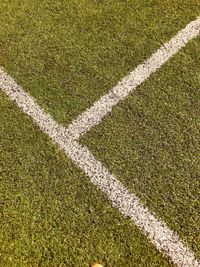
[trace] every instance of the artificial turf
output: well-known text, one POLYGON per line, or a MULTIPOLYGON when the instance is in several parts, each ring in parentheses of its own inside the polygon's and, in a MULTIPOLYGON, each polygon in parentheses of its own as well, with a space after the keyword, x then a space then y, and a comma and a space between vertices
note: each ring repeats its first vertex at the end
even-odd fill
POLYGON ((106 117, 102 123, 94 128, 83 138, 82 142, 87 145, 94 155, 133 192, 160 218, 166 222, 170 228, 175 230, 184 241, 196 252, 196 256, 200 257, 200 223, 199 219, 200 201, 200 101, 200 37, 190 43, 142 85, 125 100, 113 109, 110 115, 106 117))
POLYGON ((0 4, 0 15, 1 19, 0 34, 0 62, 22 87, 38 100, 39 104, 54 116, 57 121, 68 123, 81 113, 114 86, 117 82, 160 47, 160 45, 167 41, 188 23, 199 15, 200 5, 199 0, 180 0, 176 1, 170 0, 164 1, 156 0, 140 1, 142 0, 110 1, 106 0, 102 1, 80 0, 51 1, 3 0, 0 4))
MULTIPOLYGON (((40 105, 58 121, 67 124, 114 86, 120 79, 144 60, 199 14, 200 4, 198 0, 110 1, 69 0, 61 1, 1 0, 0 5, 1 24, 0 29, 0 63, 24 90, 34 96, 40 105)), ((88 266, 94 261, 102 262, 105 266, 172 266, 168 262, 130 221, 122 217, 117 210, 113 209, 106 199, 55 145, 33 125, 32 121, 1 93, 1 170, 0 197, 1 201, 0 240, 0 266, 88 266)), ((199 108, 198 50, 196 41, 191 43, 187 48, 148 81, 138 89, 136 93, 114 109, 114 113, 85 137, 84 141, 112 172, 137 194, 148 207, 177 231, 182 239, 188 242, 198 257, 198 233, 199 225, 195 214, 200 201, 196 198, 199 183, 196 177, 199 173, 198 148, 199 121, 197 117, 199 108)))
POLYGON ((32 120, 21 112, 4 94, 0 93, 1 129, 1 160, 2 164, 0 190, 1 208, 0 219, 0 266, 11 267, 18 266, 22 267, 33 266, 49 266, 89 267, 92 262, 100 262, 105 266, 133 266, 137 267, 152 266, 172 266, 155 248, 135 225, 123 216, 109 204, 105 196, 94 187, 86 176, 74 166, 72 162, 33 124, 32 120))

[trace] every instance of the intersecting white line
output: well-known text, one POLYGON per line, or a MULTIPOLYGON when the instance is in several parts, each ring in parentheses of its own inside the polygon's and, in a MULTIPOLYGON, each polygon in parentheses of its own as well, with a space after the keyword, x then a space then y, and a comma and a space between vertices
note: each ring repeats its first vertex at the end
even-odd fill
POLYGON ((112 107, 116 105, 122 100, 126 97, 138 86, 146 80, 148 79, 151 74, 155 72, 168 60, 181 48, 185 46, 188 42, 190 40, 194 38, 199 34, 200 28, 200 16, 197 19, 191 22, 175 36, 169 41, 159 48, 156 52, 151 55, 151 57, 141 64, 133 71, 129 75, 124 78, 111 90, 107 94, 103 96, 88 109, 84 112, 66 128, 67 132, 66 131, 67 137, 71 139, 78 140, 81 136, 87 132, 94 126, 100 123, 105 116, 112 110, 112 107))
MULTIPOLYGON (((85 172, 90 178, 91 182, 107 195, 113 206, 118 208, 123 214, 131 219, 147 236, 155 246, 176 264, 183 267, 199 267, 200 263, 196 260, 192 251, 185 245, 181 241, 176 233, 169 229, 165 223, 159 220, 145 207, 141 204, 139 199, 133 194, 129 193, 127 189, 112 175, 108 171, 99 161, 95 159, 91 152, 73 139, 77 138, 88 130, 86 122, 90 124, 89 129, 100 121, 108 112, 102 111, 97 122, 91 117, 92 123, 90 123, 90 115, 84 115, 86 120, 80 120, 81 125, 83 124, 83 130, 79 131, 78 120, 67 129, 53 120, 51 116, 44 111, 28 93, 27 93, 19 86, 15 82, 1 67, 0 69, 0 87, 25 113, 29 115, 40 129, 51 137, 54 143, 58 144, 61 149, 75 162, 77 166, 85 172), (72 125, 77 125, 74 129, 75 133, 69 132, 73 129, 72 125)), ((148 60, 137 68, 135 73, 139 75, 136 80, 131 79, 132 75, 124 80, 123 87, 119 85, 113 89, 107 100, 112 99, 111 94, 116 101, 106 106, 106 110, 110 110, 112 106, 117 104, 121 100, 136 86, 149 77, 151 73, 156 71, 160 66, 191 39, 197 36, 200 31, 200 17, 198 19, 190 23, 173 38, 162 48, 160 49, 148 60), (147 71, 148 65, 151 70, 150 72, 147 71), (158 60, 161 55, 162 61, 158 60), (157 67, 154 65, 157 61, 157 67)), ((95 113, 98 116, 98 107, 95 113)), ((100 104, 100 111, 103 109, 100 104)))

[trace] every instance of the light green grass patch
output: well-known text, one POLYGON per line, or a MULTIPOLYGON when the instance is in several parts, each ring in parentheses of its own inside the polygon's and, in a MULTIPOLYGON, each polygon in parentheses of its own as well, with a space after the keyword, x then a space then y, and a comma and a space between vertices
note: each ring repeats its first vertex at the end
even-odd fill
POLYGON ((179 235, 195 252, 198 257, 200 256, 200 226, 199 219, 200 201, 199 197, 200 179, 200 69, 200 37, 190 43, 186 48, 182 50, 163 67, 119 105, 113 108, 112 113, 98 126, 91 130, 82 140, 102 163, 125 185, 140 198, 145 205, 160 218, 166 222, 170 228, 176 231, 179 235))
POLYGON ((0 4, 0 15, 1 19, 0 34, 0 63, 22 87, 38 100, 39 104, 54 116, 57 121, 68 123, 81 113, 115 85, 123 77, 146 59, 164 43, 168 40, 199 14, 200 4, 197 0, 164 1, 154 0, 142 1, 138 0, 116 1, 67 0, 61 1, 53 1, 3 0, 0 4))
POLYGON ((101 262, 106 266, 158 266, 171 266, 138 229, 134 224, 120 215, 118 211, 111 207, 105 196, 99 192, 81 172, 71 162, 38 128, 33 125, 32 121, 0 92, 1 130, 1 168, 0 197, 1 201, 0 226, 0 266, 12 267, 17 266, 49 266, 89 267, 92 262, 96 261, 101 262))

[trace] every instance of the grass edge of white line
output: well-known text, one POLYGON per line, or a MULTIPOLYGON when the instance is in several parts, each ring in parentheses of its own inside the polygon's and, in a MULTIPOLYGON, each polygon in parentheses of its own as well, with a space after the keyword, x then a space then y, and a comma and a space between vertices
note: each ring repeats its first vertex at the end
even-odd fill
POLYGON ((122 214, 131 219, 142 231, 156 247, 157 249, 179 266, 184 267, 200 267, 200 262, 196 260, 192 251, 185 245, 181 242, 177 234, 167 226, 165 222, 157 219, 148 209, 149 208, 143 206, 138 197, 128 191, 122 183, 111 174, 109 172, 93 155, 86 146, 83 146, 76 141, 70 141, 64 149, 66 152, 76 164, 81 169, 89 176, 92 183, 99 189, 106 194, 112 205, 120 210, 122 214))
POLYGON ((105 95, 103 96, 97 101, 89 108, 81 114, 66 127, 66 138, 68 139, 77 140, 86 133, 93 127, 99 124, 106 115, 112 111, 112 108, 125 98, 134 90, 147 79, 148 79, 150 75, 154 73, 167 61, 180 49, 186 45, 191 39, 196 38, 200 31, 200 16, 188 24, 173 37, 169 41, 164 44, 146 60, 141 64, 134 70, 124 78, 112 89, 105 95))
POLYGON ((32 118, 35 124, 40 128, 42 132, 46 133, 52 140, 56 144, 69 156, 78 167, 88 175, 92 183, 99 189, 105 193, 113 206, 118 208, 121 212, 123 214, 131 219, 148 237, 152 243, 156 246, 159 251, 164 253, 171 261, 181 267, 199 267, 200 263, 195 259, 194 254, 189 248, 180 241, 178 235, 167 227, 165 223, 157 220, 155 216, 149 212, 149 210, 142 205, 137 197, 129 193, 125 187, 113 176, 104 168, 100 162, 96 160, 90 151, 75 141, 71 140, 66 140, 65 135, 65 129, 53 120, 50 115, 43 111, 32 97, 28 94, 19 86, 15 82, 1 67, 0 70, 0 87, 8 96, 12 100, 28 115, 32 118))

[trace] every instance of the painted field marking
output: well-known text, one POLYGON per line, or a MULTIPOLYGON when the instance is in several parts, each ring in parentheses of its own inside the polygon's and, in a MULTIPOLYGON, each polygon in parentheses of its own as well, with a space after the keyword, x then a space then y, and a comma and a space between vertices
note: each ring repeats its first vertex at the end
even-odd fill
POLYGON ((81 136, 87 132, 94 126, 100 123, 105 116, 112 111, 112 108, 125 98, 138 86, 146 80, 148 79, 151 74, 155 72, 167 61, 181 48, 185 46, 188 42, 190 40, 194 38, 199 34, 200 29, 200 16, 197 19, 191 22, 175 36, 168 42, 159 48, 156 52, 151 55, 152 56, 137 67, 137 68, 124 78, 112 89, 107 94, 103 96, 88 109, 84 112, 75 120, 68 126, 67 131, 67 137, 71 139, 78 140, 81 136))
MULTIPOLYGON (((86 116, 90 127, 80 131, 76 120, 75 124, 79 131, 74 135, 70 132, 73 127, 67 129, 53 120, 51 116, 44 111, 28 93, 27 93, 19 86, 15 82, 1 67, 0 69, 0 87, 23 111, 31 117, 37 126, 53 140, 76 164, 81 169, 90 177, 91 182, 107 195, 113 206, 118 208, 123 214, 131 219, 147 236, 159 251, 163 252, 172 262, 182 267, 200 267, 200 262, 196 260, 192 251, 185 245, 181 241, 176 233, 168 228, 166 224, 158 219, 145 207, 141 204, 139 199, 134 194, 130 194, 126 188, 112 175, 108 171, 92 154, 88 149, 74 140, 87 131, 93 126, 100 122, 105 115, 110 111, 112 107, 129 94, 133 87, 133 82, 129 76, 122 86, 119 85, 111 91, 119 93, 115 95, 118 101, 113 104, 109 104, 110 98, 108 98, 109 110, 105 113, 104 109, 100 112, 103 108, 101 103, 99 112, 101 114, 97 123, 93 119, 91 124, 88 115, 86 116)), ((191 39, 197 36, 200 31, 200 17, 198 19, 190 23, 165 45, 165 47, 158 50, 159 52, 156 57, 153 56, 143 64, 136 68, 138 75, 140 74, 134 82, 136 86, 149 77, 150 74, 154 72, 191 39), (153 61, 155 64, 155 58, 158 62, 157 67, 152 71, 146 76, 147 61, 151 70, 153 61), (165 54, 161 62, 157 56, 165 54), (141 68, 146 71, 140 73, 141 68), (169 49, 165 50, 168 45, 169 49)), ((86 120, 83 124, 86 126, 86 120)), ((96 110, 97 115, 98 107, 96 110)))

